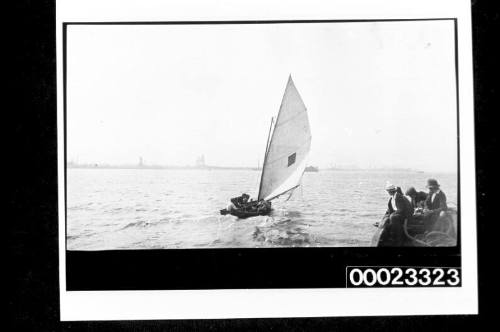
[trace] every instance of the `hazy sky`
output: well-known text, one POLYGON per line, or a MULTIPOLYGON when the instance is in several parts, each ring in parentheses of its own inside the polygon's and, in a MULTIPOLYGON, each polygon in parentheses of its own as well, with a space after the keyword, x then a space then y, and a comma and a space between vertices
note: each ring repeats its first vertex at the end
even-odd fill
POLYGON ((141 155, 147 164, 193 165, 198 155, 204 154, 207 164, 225 166, 255 166, 262 161, 271 117, 277 115, 282 96, 290 73, 308 109, 312 136, 309 164, 324 167, 353 164, 363 167, 406 167, 434 171, 456 171, 456 153, 457 147, 453 21, 428 21, 424 22, 329 23, 323 24, 152 26, 68 26, 67 141, 68 159, 82 163, 137 163, 141 155))

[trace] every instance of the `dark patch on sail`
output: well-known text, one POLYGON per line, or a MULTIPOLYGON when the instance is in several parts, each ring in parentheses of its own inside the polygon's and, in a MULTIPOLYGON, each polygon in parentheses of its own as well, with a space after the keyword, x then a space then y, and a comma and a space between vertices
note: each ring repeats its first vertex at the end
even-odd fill
POLYGON ((296 153, 291 154, 293 155, 288 156, 288 163, 287 167, 288 167, 293 164, 295 163, 296 159, 296 153))

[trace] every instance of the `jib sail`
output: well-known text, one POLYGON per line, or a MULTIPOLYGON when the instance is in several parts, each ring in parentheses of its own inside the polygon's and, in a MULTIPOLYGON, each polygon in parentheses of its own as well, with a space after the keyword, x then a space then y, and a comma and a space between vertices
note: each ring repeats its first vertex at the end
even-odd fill
POLYGON ((311 135, 309 122, 306 108, 295 86, 291 76, 290 75, 285 91, 272 135, 266 150, 265 159, 262 172, 259 190, 258 199, 270 200, 294 189, 298 187, 306 166, 306 160, 310 150, 311 140, 311 135))

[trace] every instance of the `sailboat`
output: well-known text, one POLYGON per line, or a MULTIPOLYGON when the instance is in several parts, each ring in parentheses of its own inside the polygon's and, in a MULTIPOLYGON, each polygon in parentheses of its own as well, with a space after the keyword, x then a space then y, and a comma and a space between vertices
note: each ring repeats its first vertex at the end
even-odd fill
MULTIPOLYGON (((291 195, 295 189, 299 187, 306 165, 306 161, 311 147, 311 132, 306 107, 290 75, 285 90, 276 120, 272 117, 267 140, 257 200, 242 204, 236 204, 236 208, 223 209, 219 213, 235 215, 240 218, 245 218, 260 215, 268 215, 271 211, 271 201, 285 194, 291 195)), ((231 199, 234 204, 238 198, 231 199)))

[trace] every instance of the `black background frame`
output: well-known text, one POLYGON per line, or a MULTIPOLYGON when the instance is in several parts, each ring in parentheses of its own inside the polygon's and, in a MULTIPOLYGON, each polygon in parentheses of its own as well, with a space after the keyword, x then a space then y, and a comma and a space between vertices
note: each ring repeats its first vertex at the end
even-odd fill
POLYGON ((57 129, 56 93, 56 58, 55 29, 55 0, 20 0, 12 3, 19 13, 15 28, 5 35, 13 39, 13 43, 8 45, 6 54, 15 54, 12 66, 16 73, 8 85, 13 89, 16 108, 8 112, 15 120, 8 129, 12 131, 15 144, 7 167, 12 166, 14 172, 6 180, 14 188, 6 205, 12 214, 3 220, 7 227, 7 258, 4 271, 7 276, 7 330, 32 331, 110 331, 114 330, 159 331, 279 330, 292 331, 350 330, 363 331, 436 331, 477 330, 496 322, 497 310, 493 303, 499 299, 492 290, 497 287, 496 262, 498 190, 494 186, 498 177, 496 158, 498 147, 497 111, 500 107, 498 100, 498 46, 498 27, 500 14, 494 1, 471 0, 474 80, 474 107, 478 222, 477 227, 478 241, 479 315, 354 317, 340 317, 202 320, 60 322, 59 255, 64 248, 59 248, 58 226, 57 129))

